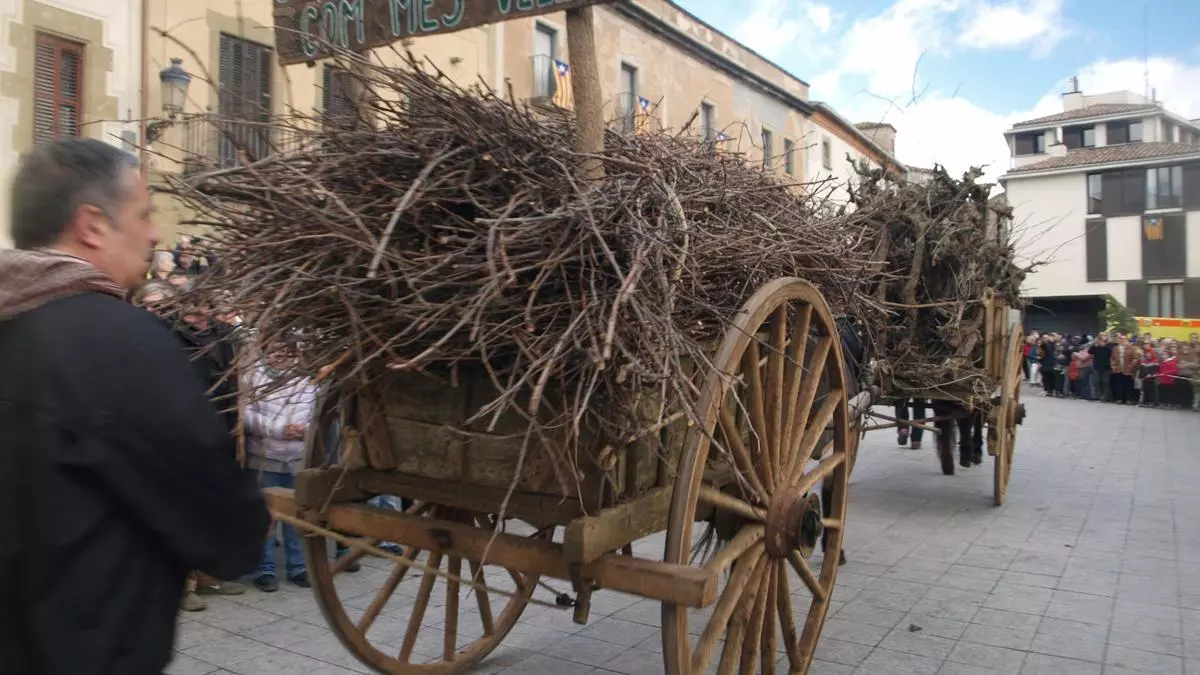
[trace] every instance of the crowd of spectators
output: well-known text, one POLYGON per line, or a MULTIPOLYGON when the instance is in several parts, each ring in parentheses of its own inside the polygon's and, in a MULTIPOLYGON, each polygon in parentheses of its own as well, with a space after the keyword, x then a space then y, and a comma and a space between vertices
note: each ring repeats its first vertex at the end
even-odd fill
MULTIPOLYGON (((157 251, 147 280, 131 294, 130 301, 161 316, 189 352, 231 434, 240 436, 243 452, 239 459, 245 470, 256 475, 260 487, 294 487, 294 476, 303 464, 304 438, 315 411, 316 390, 313 382, 289 372, 296 344, 276 344, 237 374, 237 354, 246 348, 240 316, 192 292, 198 277, 216 265, 216 259, 206 251, 204 239, 184 235, 172 249, 157 251)), ((279 533, 266 538, 262 560, 250 580, 256 589, 269 593, 278 590, 277 547, 282 543, 285 576, 290 583, 307 589, 309 584, 300 535, 292 525, 281 524, 279 533)), ((248 591, 245 585, 192 572, 187 581, 181 607, 185 611, 202 611, 208 606, 202 595, 239 595, 248 591)), ((381 494, 371 501, 372 505, 393 510, 408 510, 411 501, 381 494)), ((342 570, 352 573, 360 570, 357 554, 343 563, 342 570)), ((400 547, 384 541, 379 547, 397 554, 400 547)), ((337 545, 336 557, 352 555, 345 546, 337 545)), ((329 436, 339 437, 336 427, 329 436)))
POLYGON ((1063 335, 1033 331, 1026 337, 1024 372, 1026 381, 1042 386, 1042 396, 1078 399, 1147 407, 1200 410, 1200 334, 1191 334, 1187 343, 1167 338, 1156 340, 1152 334, 1103 333, 1094 337, 1089 335, 1063 335))

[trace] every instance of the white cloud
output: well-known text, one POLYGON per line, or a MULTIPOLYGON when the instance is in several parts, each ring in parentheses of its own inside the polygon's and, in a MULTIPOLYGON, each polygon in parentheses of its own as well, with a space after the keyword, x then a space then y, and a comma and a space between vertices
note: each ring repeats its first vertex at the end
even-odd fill
POLYGON ((813 2, 803 2, 802 4, 805 14, 811 23, 822 33, 827 33, 831 30, 834 20, 834 15, 831 6, 813 2))
POLYGON ((1012 0, 1005 2, 994 3, 983 0, 974 6, 967 21, 965 30, 960 33, 958 41, 963 47, 979 49, 1011 48, 1032 46, 1036 56, 1046 55, 1066 34, 1062 10, 1062 0, 1012 0))
POLYGON ((842 76, 863 75, 867 76, 867 88, 874 94, 887 97, 894 97, 912 90, 917 67, 924 52, 942 50, 947 24, 946 15, 959 9, 965 0, 898 0, 880 15, 855 21, 842 38, 839 50, 843 59, 831 72, 818 76, 817 80, 835 81, 842 76))
POLYGON ((749 46, 757 52, 771 59, 780 59, 798 44, 807 43, 812 39, 829 32, 833 27, 837 18, 830 6, 811 0, 749 0, 749 13, 734 27, 732 34, 737 40, 749 46))
MULTIPOLYGON (((965 99, 952 97, 934 90, 910 105, 898 105, 864 94, 839 96, 829 101, 845 116, 856 121, 886 121, 897 128, 896 153, 901 162, 928 168, 937 162, 953 172, 963 172, 970 166, 987 164, 987 178, 994 181, 1009 168, 1009 156, 1003 133, 1015 122, 1061 112, 1061 91, 1065 91, 1066 78, 1029 108, 1021 110, 991 111, 965 99)), ((1177 59, 1158 57, 1149 60, 1150 79, 1166 109, 1191 119, 1200 117, 1200 93, 1193 84, 1200 81, 1200 61, 1190 64, 1177 59)), ((1080 87, 1084 95, 1129 90, 1140 93, 1144 90, 1143 62, 1135 59, 1116 61, 1097 61, 1079 70, 1080 87)))

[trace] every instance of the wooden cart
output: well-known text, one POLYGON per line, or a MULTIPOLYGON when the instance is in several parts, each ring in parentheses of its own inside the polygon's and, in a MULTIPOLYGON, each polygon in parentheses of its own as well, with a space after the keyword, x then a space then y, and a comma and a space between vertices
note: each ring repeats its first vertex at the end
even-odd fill
MULTIPOLYGON (((818 542, 837 552, 842 548, 849 474, 855 449, 854 417, 870 403, 847 379, 834 320, 820 293, 805 280, 786 278, 769 283, 752 296, 731 323, 713 357, 695 415, 662 428, 655 445, 634 442, 608 467, 595 469, 612 489, 597 503, 587 491, 564 495, 518 452, 480 434, 457 440, 449 427, 463 412, 448 404, 471 399, 467 386, 418 393, 429 401, 424 424, 431 433, 419 453, 406 441, 415 424, 411 413, 365 416, 361 412, 376 402, 324 396, 295 490, 269 489, 269 505, 281 518, 305 528, 308 568, 317 600, 334 631, 357 659, 382 672, 400 675, 461 672, 486 657, 512 630, 542 579, 558 579, 573 589, 574 621, 587 622, 591 592, 601 588, 633 594, 662 603, 662 647, 667 674, 700 675, 715 667, 719 673, 775 673, 777 651, 787 653, 790 673, 807 673, 828 609, 838 569, 838 556, 818 554, 818 542), (397 542, 404 550, 382 587, 366 589, 341 574, 366 544, 397 542), (630 556, 632 542, 665 531, 665 547, 659 560, 630 556), (325 431, 337 414, 344 419, 339 441, 358 447, 332 460, 325 431), (409 570, 421 579, 401 612, 386 609, 409 570), (374 495, 402 495, 417 501, 407 513, 367 505, 374 495), (330 536, 361 548, 337 561, 330 559, 330 536), (709 555, 697 554, 707 523, 721 544, 709 555)), ((598 476, 584 470, 579 485, 592 485, 598 476)))
POLYGON ((996 384, 996 388, 989 397, 980 397, 971 392, 957 392, 950 388, 912 393, 909 397, 931 401, 934 414, 932 418, 910 421, 891 419, 891 423, 870 427, 876 429, 933 424, 936 440, 937 453, 943 473, 950 476, 955 473, 954 449, 959 420, 986 427, 987 453, 993 457, 993 489, 995 506, 1003 505, 1014 457, 1017 426, 1023 422, 1025 411, 1020 401, 1024 336, 1020 311, 1012 308, 989 292, 980 300, 985 305, 983 370, 996 384))

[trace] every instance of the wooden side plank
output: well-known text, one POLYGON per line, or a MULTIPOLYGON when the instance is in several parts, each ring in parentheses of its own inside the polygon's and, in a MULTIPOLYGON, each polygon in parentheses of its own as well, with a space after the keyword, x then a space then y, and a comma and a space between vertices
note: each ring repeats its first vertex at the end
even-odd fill
POLYGON ((447 506, 452 506, 489 514, 496 514, 508 495, 506 514, 540 525, 565 525, 584 514, 578 502, 566 500, 559 496, 517 492, 509 496, 506 489, 478 486, 413 476, 396 472, 366 471, 349 471, 345 481, 361 490, 372 493, 401 496, 420 501, 428 501, 447 506))
POLYGON ((669 515, 672 489, 665 487, 655 489, 641 497, 602 511, 594 516, 575 519, 566 527, 563 546, 568 562, 589 563, 638 539, 666 529, 669 515))
MULTIPOLYGON (((561 545, 504 533, 495 533, 462 524, 410 515, 359 505, 332 505, 324 515, 324 527, 348 534, 389 541, 499 566, 509 569, 570 581, 572 564, 566 560, 561 545)), ((691 607, 706 607, 716 601, 717 576, 700 568, 609 554, 579 568, 581 579, 597 583, 600 587, 691 607)), ((304 511, 297 508, 292 490, 269 488, 263 492, 272 511, 304 519, 304 511)))

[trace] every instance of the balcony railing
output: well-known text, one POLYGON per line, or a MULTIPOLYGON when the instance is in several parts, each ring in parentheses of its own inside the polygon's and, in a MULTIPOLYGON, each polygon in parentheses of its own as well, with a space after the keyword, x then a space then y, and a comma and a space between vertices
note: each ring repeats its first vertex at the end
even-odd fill
POLYGON ((531 57, 532 75, 532 99, 544 102, 552 102, 557 92, 557 84, 555 59, 551 56, 545 55, 535 55, 531 57))
POLYGON ((614 126, 622 133, 630 134, 637 131, 638 116, 640 112, 638 96, 631 92, 622 92, 617 95, 614 122, 614 126))
POLYGON ((306 134, 298 130, 290 129, 268 121, 241 120, 213 115, 193 115, 185 118, 178 123, 182 169, 184 173, 193 173, 201 171, 235 166, 245 161, 253 162, 274 154, 291 152, 301 149, 306 134))

